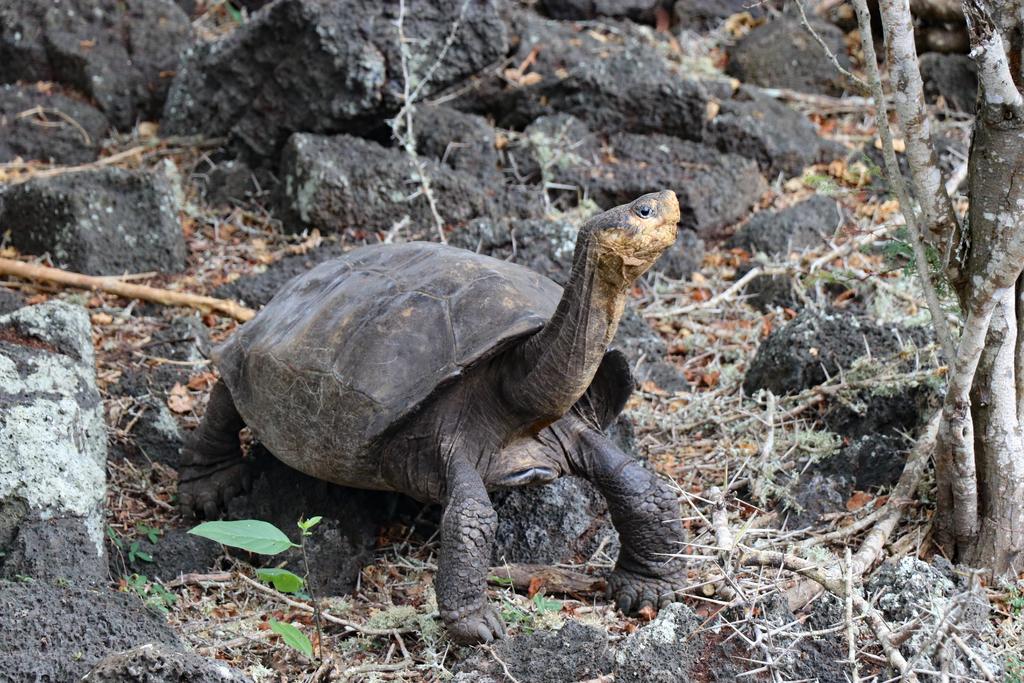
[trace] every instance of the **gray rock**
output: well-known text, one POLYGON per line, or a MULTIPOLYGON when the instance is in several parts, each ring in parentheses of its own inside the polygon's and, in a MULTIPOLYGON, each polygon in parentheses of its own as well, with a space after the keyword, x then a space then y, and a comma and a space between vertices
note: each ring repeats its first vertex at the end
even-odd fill
POLYGON ((482 117, 442 106, 418 106, 414 113, 414 127, 417 154, 444 164, 455 170, 483 176, 499 174, 499 155, 496 147, 497 134, 494 128, 482 117))
MULTIPOLYGON (((292 132, 335 133, 371 128, 400 109, 403 80, 397 35, 397 4, 357 0, 326 2, 319 0, 286 0, 270 5, 224 39, 192 49, 174 82, 165 108, 164 127, 167 133, 233 137, 246 151, 262 158, 275 158, 282 144, 292 132)), ((410 3, 403 26, 407 40, 413 45, 412 66, 414 81, 424 84, 419 96, 423 98, 461 81, 505 55, 508 40, 494 0, 465 4, 461 0, 421 1, 410 3), (423 79, 445 45, 452 24, 464 6, 465 12, 453 43, 427 83, 423 79)))
POLYGON ((973 59, 966 55, 958 54, 942 54, 935 52, 928 52, 918 57, 926 96, 933 102, 940 96, 944 99, 947 106, 951 109, 971 114, 975 113, 978 90, 977 68, 973 59))
POLYGON ((6 188, 0 196, 0 221, 11 233, 11 244, 24 252, 34 254, 49 253, 56 265, 80 272, 105 275, 149 271, 178 272, 185 266, 186 246, 178 218, 176 199, 168 182, 156 174, 112 168, 105 168, 36 179, 6 188))
POLYGON ((27 160, 37 160, 60 164, 77 164, 91 162, 97 158, 101 141, 109 127, 106 117, 91 105, 58 92, 45 92, 35 86, 17 85, 0 86, 0 162, 8 162, 17 157, 27 160))
POLYGON ((170 648, 159 644, 149 643, 130 650, 109 655, 103 659, 82 679, 83 683, 179 683, 186 680, 190 683, 244 683, 251 682, 250 678, 223 662, 202 657, 194 653, 170 648))
MULTIPOLYGON (((294 231, 315 228, 324 233, 340 232, 356 238, 370 231, 384 232, 404 222, 403 236, 425 238, 435 234, 434 221, 428 200, 420 190, 418 165, 400 150, 384 148, 374 142, 346 135, 324 136, 297 134, 290 138, 283 153, 280 173, 282 180, 278 204, 285 228, 294 231)), ((504 187, 489 185, 478 176, 450 169, 436 162, 424 161, 438 211, 447 225, 458 226, 479 219, 502 221, 543 216, 544 208, 540 195, 514 186, 504 187)))
POLYGON ((495 509, 499 517, 492 556, 495 564, 520 562, 550 564, 569 562, 584 562, 603 544, 608 556, 615 557, 618 549, 618 538, 608 519, 606 501, 591 483, 576 477, 563 477, 545 486, 515 489, 494 495, 495 509))
POLYGON ((718 112, 706 125, 705 141, 723 151, 730 152, 755 160, 770 180, 780 174, 787 176, 799 175, 807 165, 845 156, 845 148, 838 144, 821 138, 805 117, 755 88, 743 85, 731 99, 722 101, 718 112))
MULTIPOLYGON (((561 683, 596 679, 609 672, 612 667, 607 635, 603 630, 568 619, 558 631, 539 631, 502 640, 493 645, 496 654, 509 668, 509 673, 522 683, 561 683)), ((494 657, 482 652, 458 665, 455 680, 476 683, 506 680, 505 673, 494 657)))
POLYGON ((831 198, 821 195, 816 195, 795 205, 776 211, 768 211, 755 214, 728 242, 728 246, 741 248, 751 253, 763 253, 772 256, 785 255, 793 251, 801 251, 805 249, 820 246, 831 237, 842 223, 843 217, 839 205, 831 198))
POLYGON ((0 580, 0 641, 5 645, 0 650, 0 683, 22 683, 26 681, 77 681, 106 655, 147 643, 158 642, 180 650, 181 643, 159 614, 145 608, 141 601, 132 594, 114 592, 102 587, 85 588, 76 581, 66 581, 63 587, 47 581, 11 582, 0 580))
POLYGON ((2 576, 31 575, 35 578, 65 578, 86 582, 104 577, 102 504, 105 494, 106 436, 102 406, 96 384, 90 322, 84 309, 56 301, 19 309, 0 318, 0 405, 5 406, 0 416, 0 500, 0 552, 2 576))
MULTIPOLYGON (((990 618, 991 607, 982 590, 970 590, 948 562, 939 557, 930 565, 914 557, 904 557, 897 561, 884 563, 865 584, 865 593, 878 596, 877 606, 894 632, 911 623, 916 625, 909 638, 901 643, 900 650, 908 660, 915 662, 915 668, 937 670, 942 667, 933 634, 943 620, 952 618, 957 625, 956 630, 999 681, 1004 661, 988 644, 996 637, 990 618)), ((963 654, 959 648, 950 648, 945 657, 950 675, 980 679, 984 677, 974 662, 963 654)))
POLYGON ((168 75, 177 69, 180 53, 192 42, 192 31, 187 15, 171 0, 151 0, 127 5, 117 0, 63 0, 58 3, 47 0, 4 0, 0 5, 0 82, 33 81, 55 81, 75 88, 90 96, 116 127, 129 128, 138 118, 155 118, 161 110, 170 82, 168 75))
POLYGON ((704 31, 717 27, 729 17, 742 12, 748 12, 755 19, 765 16, 764 3, 753 4, 745 0, 678 0, 674 5, 673 9, 679 28, 691 31, 704 31))
POLYGON ((673 603, 660 611, 656 619, 627 637, 619 646, 615 654, 614 676, 616 683, 677 683, 681 681, 696 680, 695 669, 704 650, 706 637, 698 632, 702 621, 690 608, 681 603, 673 603))
MULTIPOLYGON (((806 92, 839 95, 844 91, 841 75, 810 32, 795 17, 781 16, 753 29, 729 50, 729 60, 726 70, 728 74, 746 83, 763 87, 786 88, 806 92)), ((843 38, 843 33, 834 25, 818 20, 812 20, 812 27, 846 69, 851 68, 843 38)))
POLYGON ((640 384, 650 381, 663 390, 669 392, 688 391, 690 386, 677 367, 667 359, 668 350, 666 341, 635 311, 627 307, 620 321, 619 327, 613 340, 612 347, 622 350, 630 360, 635 378, 640 384))

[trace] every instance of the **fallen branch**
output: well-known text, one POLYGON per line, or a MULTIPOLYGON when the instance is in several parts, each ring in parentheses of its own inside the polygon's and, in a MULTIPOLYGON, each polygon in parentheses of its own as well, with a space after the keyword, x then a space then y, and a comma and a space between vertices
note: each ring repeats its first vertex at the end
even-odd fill
POLYGON ((902 676, 903 682, 916 683, 917 677, 902 654, 892 642, 893 633, 880 613, 862 596, 855 591, 851 594, 847 591, 846 582, 843 578, 826 574, 820 567, 807 560, 780 552, 746 549, 740 560, 741 566, 773 567, 787 570, 812 580, 841 599, 851 599, 854 605, 864 616, 880 644, 890 663, 902 676))
MULTIPOLYGON (((413 626, 398 628, 373 628, 337 617, 321 609, 321 617, 328 622, 341 626, 351 631, 366 635, 389 636, 397 637, 403 633, 413 633, 418 632, 418 628, 413 626)), ((313 614, 315 610, 312 606, 292 599, 238 572, 237 578, 256 590, 268 596, 276 599, 295 609, 313 614)))
POLYGON ((233 301, 169 290, 143 285, 133 284, 114 277, 104 276, 91 276, 35 264, 26 263, 12 259, 0 258, 0 275, 9 275, 31 280, 49 282, 92 291, 101 291, 113 294, 129 299, 138 299, 159 304, 194 308, 204 312, 218 311, 242 322, 250 320, 256 312, 233 301))
POLYGON ((548 593, 572 594, 599 593, 605 591, 606 583, 603 578, 589 575, 575 571, 547 565, 525 564, 510 564, 491 567, 488 577, 489 582, 498 585, 507 585, 510 579, 515 590, 526 591, 542 588, 548 593))

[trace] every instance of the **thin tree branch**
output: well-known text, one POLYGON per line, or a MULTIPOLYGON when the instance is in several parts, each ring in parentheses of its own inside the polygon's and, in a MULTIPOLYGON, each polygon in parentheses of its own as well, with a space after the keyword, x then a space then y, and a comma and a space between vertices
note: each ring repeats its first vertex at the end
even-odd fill
POLYGON ((129 299, 137 299, 165 305, 191 307, 204 312, 217 311, 242 322, 250 320, 256 312, 233 301, 134 284, 113 277, 103 276, 91 276, 35 264, 26 263, 12 259, 0 258, 0 275, 11 275, 25 279, 49 282, 92 291, 103 291, 129 299))
POLYGON ((892 641, 893 633, 882 616, 865 598, 855 591, 852 594, 848 593, 844 579, 826 574, 815 564, 801 558, 780 552, 746 549, 740 560, 741 566, 765 566, 781 568, 811 579, 841 599, 845 599, 849 596, 859 611, 863 614, 891 664, 904 676, 902 680, 908 683, 915 683, 918 679, 899 650, 892 641))
POLYGON ((909 192, 896 158, 888 118, 888 109, 877 64, 867 0, 853 0, 860 31, 866 71, 875 103, 876 125, 882 144, 887 178, 897 197, 904 216, 913 250, 915 262, 927 304, 935 327, 945 363, 951 365, 955 356, 954 338, 948 325, 932 279, 929 263, 909 192))
MULTIPOLYGON (((931 120, 926 107, 913 30, 913 21, 908 0, 878 0, 887 48, 888 63, 893 84, 894 107, 899 118, 906 146, 906 156, 911 172, 914 194, 922 209, 927 240, 938 247, 958 244, 960 232, 959 222, 945 188, 932 139, 931 120)), ((951 281, 959 281, 960 265, 950 257, 946 263, 951 281)), ((954 248, 948 248, 947 255, 956 254, 954 248)))

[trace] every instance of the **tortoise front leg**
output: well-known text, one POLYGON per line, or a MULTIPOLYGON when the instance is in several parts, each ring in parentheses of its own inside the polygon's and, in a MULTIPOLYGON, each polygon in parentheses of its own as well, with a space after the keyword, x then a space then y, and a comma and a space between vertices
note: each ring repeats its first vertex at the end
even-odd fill
POLYGON ((447 467, 445 506, 441 524, 441 551, 435 587, 440 612, 448 632, 455 641, 466 644, 485 643, 504 636, 504 626, 495 609, 487 604, 485 592, 486 580, 497 521, 497 516, 491 504, 479 473, 466 461, 454 458, 447 467))
POLYGON ((624 453, 600 433, 592 429, 586 429, 579 435, 581 448, 571 459, 571 467, 574 473, 591 481, 605 496, 614 525, 620 536, 621 550, 613 573, 608 580, 608 596, 614 598, 619 609, 626 613, 635 613, 648 606, 657 610, 674 601, 677 590, 684 586, 686 575, 683 561, 678 557, 684 538, 678 507, 678 499, 668 483, 624 453))
POLYGON ((249 488, 249 472, 243 459, 239 437, 239 432, 245 425, 235 406, 229 391, 223 381, 219 380, 213 388, 202 423, 196 431, 188 437, 182 452, 181 466, 179 472, 179 505, 186 515, 203 516, 213 520, 235 495, 249 488))

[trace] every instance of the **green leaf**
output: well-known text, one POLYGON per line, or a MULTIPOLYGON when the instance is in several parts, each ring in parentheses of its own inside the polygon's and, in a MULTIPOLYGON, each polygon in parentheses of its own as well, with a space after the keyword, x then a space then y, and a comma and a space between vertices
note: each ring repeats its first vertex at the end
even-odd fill
POLYGON ((488 582, 503 586, 513 586, 513 581, 511 578, 492 575, 487 578, 488 582))
POLYGON ((315 526, 322 520, 322 516, 315 516, 306 520, 301 520, 297 523, 299 528, 304 532, 304 535, 309 535, 305 532, 307 532, 315 526))
POLYGON ((275 589, 283 593, 295 593, 303 588, 305 583, 303 578, 287 570, 278 568, 261 568, 257 570, 257 575, 260 580, 265 582, 272 583, 275 589))
POLYGON ((241 24, 243 23, 243 17, 241 11, 234 6, 231 2, 225 2, 225 8, 229 15, 236 23, 241 24))
POLYGON ((537 610, 541 615, 549 612, 559 612, 562 608, 562 601, 546 598, 543 593, 537 592, 533 598, 533 602, 537 610))
POLYGON ((270 627, 273 632, 281 636, 286 644, 302 653, 312 660, 313 657, 313 649, 310 640, 297 628, 290 624, 281 622, 271 619, 269 622, 270 627))
POLYGON ((273 525, 259 520, 240 520, 238 521, 223 521, 205 522, 191 529, 189 533, 215 541, 224 545, 266 555, 276 555, 295 546, 282 531, 273 525))

